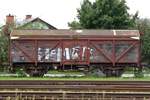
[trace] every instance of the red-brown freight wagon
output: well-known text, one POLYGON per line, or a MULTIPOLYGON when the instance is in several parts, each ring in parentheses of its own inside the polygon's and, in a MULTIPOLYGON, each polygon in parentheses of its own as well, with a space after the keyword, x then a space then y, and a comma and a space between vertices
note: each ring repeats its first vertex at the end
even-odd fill
POLYGON ((62 70, 71 68, 72 69, 77 69, 82 66, 86 69, 97 68, 101 70, 102 72, 108 76, 120 76, 123 72, 124 68, 129 67, 141 68, 140 67, 140 34, 138 30, 14 30, 10 35, 10 51, 9 55, 10 61, 11 66, 15 68, 17 66, 23 67, 27 73, 33 76, 35 75, 40 76, 44 75, 49 69, 53 68, 62 69, 62 70))

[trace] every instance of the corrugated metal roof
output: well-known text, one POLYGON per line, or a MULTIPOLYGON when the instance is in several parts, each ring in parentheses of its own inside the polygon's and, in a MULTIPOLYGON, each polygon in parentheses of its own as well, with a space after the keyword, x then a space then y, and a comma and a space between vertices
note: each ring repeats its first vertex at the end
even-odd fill
POLYGON ((11 34, 11 36, 67 36, 69 35, 72 36, 70 35, 74 36, 72 35, 87 36, 85 35, 90 36, 138 36, 139 38, 140 34, 138 30, 14 30, 11 34))

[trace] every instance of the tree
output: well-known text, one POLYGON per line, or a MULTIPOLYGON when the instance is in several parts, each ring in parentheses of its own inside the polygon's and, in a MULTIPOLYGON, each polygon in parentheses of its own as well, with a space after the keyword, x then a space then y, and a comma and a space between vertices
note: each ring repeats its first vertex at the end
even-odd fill
POLYGON ((74 20, 73 22, 67 24, 72 28, 70 29, 81 29, 82 28, 79 22, 78 22, 74 20))
POLYGON ((128 13, 128 9, 129 9, 127 5, 126 4, 125 0, 97 0, 93 3, 92 3, 88 0, 84 0, 82 4, 80 9, 77 9, 78 14, 77 17, 80 23, 74 21, 68 24, 70 28, 78 28, 77 25, 80 25, 80 28, 93 29, 127 29, 131 28, 135 26, 135 20, 137 19, 138 15, 138 13, 137 13, 134 15, 133 16, 128 13), (79 24, 74 25, 74 23, 78 23, 79 24))
POLYGON ((142 46, 141 45, 142 48, 142 61, 143 61, 150 64, 150 59, 149 61, 150 55, 150 41, 149 43, 150 39, 150 19, 145 19, 147 18, 143 19, 139 19, 137 22, 138 29, 139 29, 141 33, 144 33, 141 37, 142 44, 141 42, 142 46))
POLYGON ((2 31, 0 31, 0 62, 1 64, 8 61, 7 54, 8 56, 8 38, 5 34, 4 36, 4 32, 2 31))

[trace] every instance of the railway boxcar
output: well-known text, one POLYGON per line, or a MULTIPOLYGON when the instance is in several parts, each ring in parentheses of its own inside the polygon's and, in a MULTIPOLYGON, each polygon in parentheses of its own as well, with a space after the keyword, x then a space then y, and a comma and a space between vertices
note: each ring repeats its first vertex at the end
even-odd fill
POLYGON ((82 66, 86 69, 97 68, 98 68, 107 76, 119 76, 122 74, 125 67, 131 67, 140 68, 140 34, 138 30, 14 30, 10 35, 10 51, 9 55, 10 61, 11 66, 14 68, 17 66, 23 67, 27 73, 31 75, 32 76, 41 76, 45 74, 49 69, 53 68, 62 69, 62 70, 71 68, 72 69, 76 69, 82 66))

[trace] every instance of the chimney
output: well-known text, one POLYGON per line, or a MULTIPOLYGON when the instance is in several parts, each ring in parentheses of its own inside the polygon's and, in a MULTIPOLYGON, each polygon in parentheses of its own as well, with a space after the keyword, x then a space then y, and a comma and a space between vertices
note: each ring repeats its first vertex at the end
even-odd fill
POLYGON ((24 19, 28 20, 32 18, 32 15, 26 15, 26 18, 24 19))
POLYGON ((10 14, 6 16, 6 24, 14 24, 14 16, 10 14))

